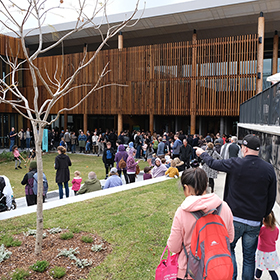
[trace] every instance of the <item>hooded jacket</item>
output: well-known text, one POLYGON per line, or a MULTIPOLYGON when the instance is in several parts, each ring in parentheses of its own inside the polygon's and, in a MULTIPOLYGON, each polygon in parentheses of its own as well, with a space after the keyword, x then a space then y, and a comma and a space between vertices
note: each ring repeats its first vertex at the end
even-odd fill
MULTIPOLYGON (((186 248, 189 254, 192 232, 196 221, 194 217, 190 212, 201 210, 204 212, 206 212, 217 207, 222 203, 222 207, 221 211, 220 216, 224 222, 228 232, 230 242, 232 242, 234 238, 234 234, 233 217, 232 213, 227 203, 222 201, 216 194, 213 193, 204 195, 200 196, 188 196, 177 210, 175 214, 172 226, 171 231, 167 244, 171 252, 175 253, 179 253, 178 262, 179 267, 177 277, 183 279, 185 275, 187 267, 187 259, 182 246, 183 241, 186 248)), ((187 279, 191 279, 190 277, 187 279)))
POLYGON ((68 182, 70 179, 69 166, 73 165, 72 164, 70 159, 67 155, 63 154, 59 154, 55 159, 55 169, 57 170, 56 175, 56 183, 61 183, 68 182))
MULTIPOLYGON (((125 151, 125 147, 123 145, 119 145, 119 150, 117 154, 115 155, 115 159, 114 159, 117 164, 117 169, 120 170, 119 166, 119 162, 123 157, 123 159, 126 163, 128 157, 128 153, 125 151)), ((126 170, 126 168, 123 169, 126 170)))
POLYGON ((83 185, 81 187, 77 193, 77 194, 81 194, 88 193, 95 191, 100 190, 102 189, 100 181, 96 178, 92 179, 87 179, 83 185))
POLYGON ((158 158, 156 158, 155 162, 158 161, 160 162, 160 164, 159 166, 155 165, 152 170, 151 173, 153 177, 154 178, 162 176, 165 176, 165 172, 167 171, 167 167, 161 163, 161 160, 158 158))

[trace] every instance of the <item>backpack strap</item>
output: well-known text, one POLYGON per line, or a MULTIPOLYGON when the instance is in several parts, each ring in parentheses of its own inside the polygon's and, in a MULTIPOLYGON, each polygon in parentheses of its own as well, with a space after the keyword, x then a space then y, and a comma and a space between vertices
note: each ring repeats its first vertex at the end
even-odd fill
POLYGON ((211 213, 214 214, 220 215, 220 214, 222 207, 222 202, 220 205, 215 208, 211 209, 205 213, 201 210, 196 211, 192 212, 190 212, 195 218, 197 220, 202 217, 207 215, 211 213))
POLYGON ((182 243, 182 244, 184 251, 185 254, 187 259, 187 266, 186 273, 184 278, 187 278, 188 274, 188 266, 189 268, 188 259, 188 254, 183 242, 182 243))

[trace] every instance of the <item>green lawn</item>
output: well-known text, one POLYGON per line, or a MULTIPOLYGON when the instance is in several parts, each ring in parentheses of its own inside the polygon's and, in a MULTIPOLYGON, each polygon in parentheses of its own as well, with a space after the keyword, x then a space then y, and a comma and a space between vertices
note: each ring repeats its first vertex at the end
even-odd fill
MULTIPOLYGON (((93 199, 78 203, 68 205, 50 210, 44 211, 44 228, 60 227, 96 233, 104 239, 112 244, 113 251, 101 265, 91 270, 87 279, 112 279, 116 280, 131 279, 154 279, 155 270, 159 262, 161 254, 166 244, 175 211, 184 199, 184 195, 181 189, 178 185, 178 178, 161 183, 151 185, 103 197, 93 199)), ((4 221, 0 221, 1 234, 5 233, 12 234, 26 231, 26 228, 35 228, 36 213, 4 221)), ((79 168, 72 168, 73 171, 82 167, 82 156, 71 156, 74 162, 79 168)), ((94 166, 96 159, 93 157, 91 165, 94 166)), ((48 154, 45 158, 50 157, 54 157, 48 154)), ((83 168, 82 173, 88 170, 83 168)), ((103 174, 102 168, 100 167, 101 174, 103 174)))
MULTIPOLYGON (((72 162, 72 166, 70 168, 70 182, 74 176, 74 171, 78 170, 81 172, 81 176, 85 181, 88 177, 87 176, 90 171, 94 171, 97 175, 98 179, 105 179, 105 170, 104 165, 102 161, 102 157, 97 157, 92 155, 74 154, 68 153, 69 156, 72 162)), ((26 172, 28 172, 28 168, 24 168, 24 162, 22 161, 23 170, 15 170, 14 165, 14 160, 9 162, 0 164, 0 175, 4 175, 9 178, 16 198, 25 196, 24 190, 25 186, 21 185, 21 182, 26 172)), ((49 187, 49 191, 59 189, 55 181, 55 176, 56 172, 54 168, 54 164, 55 158, 58 154, 55 152, 51 153, 47 153, 43 155, 43 168, 45 173, 48 180, 49 187)), ((147 162, 140 161, 139 165, 142 171, 147 164, 148 166, 147 162)))

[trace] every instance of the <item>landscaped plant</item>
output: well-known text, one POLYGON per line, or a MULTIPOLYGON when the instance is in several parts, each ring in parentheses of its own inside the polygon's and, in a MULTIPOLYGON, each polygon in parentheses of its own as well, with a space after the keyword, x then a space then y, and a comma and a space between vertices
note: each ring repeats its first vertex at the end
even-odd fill
MULTIPOLYGON (((23 232, 24 235, 27 236, 32 236, 36 237, 36 233, 37 231, 33 229, 29 229, 29 227, 27 232, 23 232)), ((47 236, 47 234, 45 233, 43 233, 43 238, 46 238, 47 236)))
POLYGON ((104 246, 104 243, 100 243, 102 244, 94 244, 91 248, 92 251, 95 252, 101 251, 106 249, 107 248, 102 246, 104 246))
POLYGON ((3 243, 0 247, 0 263, 9 258, 12 254, 13 253, 5 249, 4 245, 3 243))
POLYGON ((57 257, 61 256, 65 256, 72 260, 73 260, 77 263, 75 263, 78 267, 83 268, 87 266, 93 265, 92 264, 92 262, 87 260, 88 259, 80 259, 75 256, 77 254, 79 254, 78 247, 74 249, 72 248, 68 249, 70 250, 65 249, 61 250, 57 250, 61 252, 57 255, 57 257))
POLYGON ((63 230, 59 227, 55 228, 52 228, 48 230, 47 230, 50 234, 54 234, 59 233, 63 230))
POLYGON ((10 274, 8 278, 3 276, 2 278, 1 276, 1 280, 24 280, 29 278, 26 278, 30 275, 29 272, 23 269, 16 269, 16 271, 14 271, 14 272, 10 274))
POLYGON ((62 256, 70 257, 68 256, 79 254, 78 247, 74 248, 76 249, 70 248, 69 250, 65 249, 62 250, 58 249, 59 252, 60 250, 60 252, 57 256, 57 257, 62 256))
POLYGON ((49 275, 55 279, 58 279, 63 277, 66 273, 66 269, 64 267, 60 267, 56 266, 49 271, 49 275))
POLYGON ((66 240, 70 239, 74 237, 74 234, 71 232, 64 232, 66 233, 62 233, 60 236, 61 239, 66 240))
POLYGON ((80 229, 75 227, 75 229, 74 227, 71 231, 74 233, 79 233, 81 230, 80 229))
POLYGON ((15 239, 11 236, 10 236, 5 235, 1 237, 0 240, 0 244, 4 244, 7 247, 14 247, 19 246, 23 243, 20 240, 16 239, 15 239))
POLYGON ((43 272, 48 268, 49 264, 50 263, 45 260, 42 261, 38 261, 30 267, 33 270, 37 272, 43 272))
POLYGON ((90 236, 82 236, 81 239, 83 242, 88 243, 92 243, 93 242, 93 238, 90 236))

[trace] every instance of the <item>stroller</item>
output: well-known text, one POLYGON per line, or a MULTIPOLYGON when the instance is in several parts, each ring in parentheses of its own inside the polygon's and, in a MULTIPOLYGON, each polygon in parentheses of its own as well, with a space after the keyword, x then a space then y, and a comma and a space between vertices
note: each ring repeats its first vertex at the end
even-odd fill
POLYGON ((16 209, 16 204, 15 200, 13 196, 13 192, 11 187, 9 179, 5 176, 0 176, 0 212, 2 212, 13 209, 12 210, 16 209))

